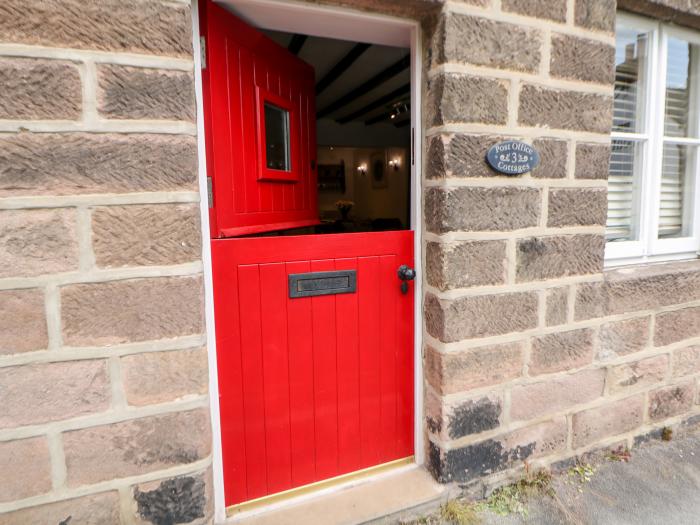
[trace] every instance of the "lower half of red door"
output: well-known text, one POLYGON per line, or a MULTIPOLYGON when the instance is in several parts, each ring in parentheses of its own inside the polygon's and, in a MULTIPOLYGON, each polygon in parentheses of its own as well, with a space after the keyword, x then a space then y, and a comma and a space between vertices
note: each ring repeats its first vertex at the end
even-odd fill
POLYGON ((396 272, 401 265, 413 266, 413 232, 409 231, 212 240, 212 252, 221 422, 226 505, 232 505, 413 455, 413 283, 404 291, 396 272), (309 292, 318 287, 318 281, 308 281, 302 286, 288 276, 314 279, 313 272, 335 272, 355 278, 355 291, 290 298, 290 285, 309 292))

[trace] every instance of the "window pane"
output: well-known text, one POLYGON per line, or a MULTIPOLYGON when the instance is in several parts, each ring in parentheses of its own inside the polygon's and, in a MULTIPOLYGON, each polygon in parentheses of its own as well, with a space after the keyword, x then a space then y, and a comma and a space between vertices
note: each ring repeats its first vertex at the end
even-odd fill
POLYGON ((644 72, 646 65, 646 55, 648 44, 647 34, 627 26, 617 25, 616 34, 614 108, 613 131, 641 132, 641 125, 645 83, 644 72))
POLYGON ((675 38, 668 38, 665 119, 665 136, 684 137, 695 136, 697 131, 691 123, 696 120, 696 104, 691 104, 693 92, 697 81, 694 62, 697 56, 698 50, 697 46, 675 38))
POLYGON ((608 212, 606 232, 607 241, 626 241, 638 239, 639 179, 640 174, 642 143, 622 140, 613 140, 609 168, 608 191, 608 212))
POLYGON ((276 170, 291 171, 290 163, 289 142, 289 113, 284 109, 265 102, 264 107, 265 114, 266 150, 266 162, 267 168, 276 170))
POLYGON ((697 147, 668 143, 664 145, 661 184, 660 209, 658 237, 663 238, 683 237, 690 235, 690 217, 694 184, 694 168, 696 163, 697 147))

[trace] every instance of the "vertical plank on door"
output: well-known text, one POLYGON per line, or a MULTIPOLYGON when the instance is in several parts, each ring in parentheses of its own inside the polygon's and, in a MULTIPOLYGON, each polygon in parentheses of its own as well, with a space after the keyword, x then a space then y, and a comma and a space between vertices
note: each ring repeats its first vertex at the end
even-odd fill
POLYGON ((381 455, 383 461, 387 461, 395 455, 397 439, 396 435, 397 395, 396 387, 397 383, 396 352, 397 348, 396 327, 396 300, 400 284, 397 273, 396 255, 391 255, 380 256, 380 310, 382 319, 380 335, 381 427, 380 431, 383 437, 381 455))
MULTIPOLYGON (((413 454, 414 394, 414 371, 413 367, 414 359, 414 307, 415 281, 409 283, 409 290, 407 294, 399 298, 397 308, 398 316, 396 323, 398 336, 397 351, 398 404, 397 409, 398 446, 397 457, 405 457, 413 454)), ((403 255, 398 262, 413 267, 413 258, 403 255)), ((413 246, 407 241, 403 253, 410 254, 413 246)))

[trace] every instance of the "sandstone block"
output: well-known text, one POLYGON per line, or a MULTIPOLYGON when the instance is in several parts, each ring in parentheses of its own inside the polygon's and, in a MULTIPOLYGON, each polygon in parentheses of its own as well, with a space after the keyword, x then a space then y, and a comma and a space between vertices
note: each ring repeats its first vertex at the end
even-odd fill
POLYGON ((425 195, 425 219, 428 230, 435 233, 445 233, 449 231, 509 231, 536 226, 539 220, 540 208, 540 191, 533 188, 504 187, 500 188, 480 188, 462 187, 460 188, 428 188, 425 195))
POLYGON ((104 345, 168 338, 202 333, 203 328, 202 283, 200 277, 168 277, 127 280, 111 282, 62 286, 61 293, 63 339, 65 344, 73 346, 104 345))
POLYGON ((40 133, 34 134, 22 133, 0 137, 0 196, 29 195, 66 195, 96 193, 120 193, 158 191, 196 191, 197 164, 196 143, 194 137, 154 135, 65 133, 65 134, 40 133))
POLYGON ((486 160, 485 153, 492 145, 505 139, 503 137, 488 135, 477 135, 455 134, 449 142, 446 148, 446 155, 445 164, 447 177, 464 178, 494 177, 500 175, 493 170, 488 164, 486 160))
POLYGON ((44 306, 44 294, 42 290, 34 289, 0 291, 0 355, 10 354, 45 349, 48 344, 48 337, 44 306))
POLYGON ((444 179, 446 175, 446 138, 442 135, 437 135, 430 138, 426 155, 426 168, 425 177, 430 180, 439 179, 444 179))
POLYGON ((546 326, 553 326, 563 324, 567 322, 568 296, 568 287, 563 287, 551 288, 546 291, 546 326))
POLYGON ((151 472, 197 461, 209 455, 211 441, 208 410, 204 409, 154 416, 67 432, 63 434, 63 439, 67 471, 67 483, 71 487, 151 472))
POLYGON ((426 249, 426 274, 428 282, 441 290, 488 285, 504 284, 506 279, 506 243, 502 241, 459 241, 450 243, 428 242, 426 249))
POLYGON ((603 189, 549 189, 549 197, 547 224, 550 227, 581 226, 604 226, 607 219, 607 191, 603 189))
POLYGON ((513 12, 522 15, 536 18, 553 20, 559 22, 565 22, 566 18, 566 0, 503 0, 501 5, 503 10, 507 12, 513 12))
POLYGON ((427 122, 434 126, 450 123, 469 123, 473 122, 489 124, 506 124, 508 111, 507 104, 508 93, 507 86, 505 81, 455 74, 443 74, 430 82, 428 97, 426 105, 428 109, 427 122))
POLYGON ((658 421, 689 411, 693 406, 695 394, 695 386, 693 382, 689 382, 684 384, 657 389, 649 393, 649 418, 653 421, 658 421))
POLYGON ((602 144, 594 144, 580 143, 576 145, 576 162, 574 175, 576 179, 585 179, 606 180, 608 177, 610 153, 610 146, 602 144))
POLYGON ((607 33, 613 33, 614 29, 616 10, 616 4, 615 0, 576 0, 575 3, 574 21, 577 26, 603 31, 607 33))
POLYGON ((430 431, 444 440, 456 439, 496 428, 500 425, 503 407, 503 401, 500 395, 492 394, 472 399, 449 401, 428 392, 426 396, 426 404, 425 409, 427 426, 430 431))
POLYGON ((643 394, 610 403, 603 406, 582 411, 573 415, 573 438, 572 447, 577 448, 596 442, 604 438, 631 431, 641 425, 643 420, 644 402, 643 394))
POLYGON ((553 278, 573 275, 594 274, 602 272, 605 239, 603 235, 584 235, 537 237, 517 240, 516 281, 521 282, 536 280, 544 280, 553 278))
POLYGON ((525 385, 514 386, 511 393, 511 418, 515 420, 525 420, 537 418, 547 414, 562 411, 576 405, 589 402, 603 395, 603 391, 605 379, 605 369, 586 370, 562 377, 525 385))
POLYGON ((194 101, 194 80, 191 72, 161 70, 113 65, 98 65, 97 71, 98 79, 98 111, 107 118, 124 119, 161 119, 194 121, 195 114, 194 101))
POLYGON ((593 329, 579 329, 565 332, 550 334, 533 338, 529 371, 530 375, 536 375, 578 368, 593 362, 593 329))
POLYGON ((550 74, 555 77, 573 80, 586 81, 609 85, 614 84, 614 57, 615 49, 612 45, 593 40, 554 33, 552 37, 552 44, 550 66, 550 74))
POLYGON ((24 120, 35 119, 47 120, 51 119, 76 120, 80 117, 82 104, 81 81, 79 71, 75 65, 65 62, 46 60, 18 58, 1 58, 0 63, 0 92, 4 93, 0 101, 0 119, 20 119, 24 120))
POLYGON ((598 339, 598 352, 597 359, 606 360, 640 351, 646 348, 649 340, 649 317, 644 317, 612 322, 604 324, 600 327, 598 339))
POLYGON ((66 500, 30 507, 0 515, 0 525, 50 524, 59 523, 82 525, 120 525, 119 492, 113 491, 66 500))
POLYGON ((147 525, 165 523, 204 523, 199 518, 210 518, 213 510, 213 502, 210 473, 197 473, 140 484, 133 489, 133 498, 136 504, 135 523, 139 525, 147 525))
POLYGON ((533 142, 533 146, 540 152, 540 163, 531 173, 532 177, 539 178, 554 178, 558 179, 566 177, 567 173, 568 145, 566 141, 546 138, 547 139, 538 139, 533 142))
POLYGON ((77 270, 79 257, 75 214, 74 210, 64 209, 36 209, 34 210, 10 210, 0 211, 0 222, 3 226, 0 230, 0 277, 26 277, 77 270))
POLYGON ((692 307, 679 310, 657 314, 655 327, 654 342, 654 346, 662 346, 687 339, 700 336, 700 307, 692 307))
POLYGON ((574 317, 576 321, 605 316, 607 311, 607 304, 606 287, 604 281, 599 282, 585 283, 577 285, 575 298, 574 317))
POLYGON ((52 486, 51 479, 51 469, 48 445, 45 436, 26 439, 0 442, 0 471, 6 474, 0 486, 0 502, 7 502, 45 493, 51 490, 52 486))
POLYGON ((609 391, 613 393, 628 389, 639 388, 646 387, 663 381, 668 370, 669 364, 668 356, 664 355, 658 356, 620 365, 610 368, 608 377, 609 391))
POLYGON ((700 345, 695 345, 690 347, 678 349, 673 353, 673 376, 676 377, 694 374, 700 374, 700 345))

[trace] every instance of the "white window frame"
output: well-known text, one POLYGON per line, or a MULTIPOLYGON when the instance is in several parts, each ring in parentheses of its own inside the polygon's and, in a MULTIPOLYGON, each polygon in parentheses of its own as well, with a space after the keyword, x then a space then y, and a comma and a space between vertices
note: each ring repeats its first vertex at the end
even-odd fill
MULTIPOLYGON (((695 111, 695 121, 689 121, 689 126, 696 131, 697 138, 665 137, 666 55, 669 37, 681 39, 700 46, 700 33, 671 26, 658 21, 625 13, 617 13, 616 23, 632 27, 648 33, 647 58, 644 71, 640 71, 640 75, 649 80, 644 87, 643 111, 639 131, 634 133, 612 131, 611 139, 631 141, 641 145, 638 180, 640 184, 636 189, 639 194, 634 196, 634 205, 638 212, 638 223, 634 225, 637 240, 606 242, 605 259, 606 267, 636 263, 696 258, 700 249, 700 111, 695 111), (660 239, 657 234, 660 214, 661 176, 664 143, 696 145, 698 153, 693 157, 695 178, 692 195, 685 197, 689 205, 684 207, 686 215, 684 219, 690 227, 690 236, 660 239)), ((696 104, 700 104, 698 89, 699 75, 693 89, 697 92, 690 96, 696 104)), ((693 58, 698 62, 695 70, 700 76, 700 55, 693 58)))

